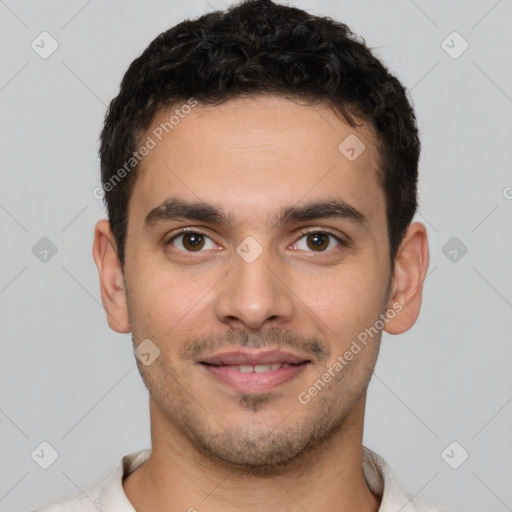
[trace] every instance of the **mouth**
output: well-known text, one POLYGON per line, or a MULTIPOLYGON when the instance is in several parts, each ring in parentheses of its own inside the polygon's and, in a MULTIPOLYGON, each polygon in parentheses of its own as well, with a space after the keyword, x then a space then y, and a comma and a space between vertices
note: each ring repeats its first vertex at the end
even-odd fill
MULTIPOLYGON (((258 373, 265 373, 283 368, 289 367, 292 365, 289 363, 274 363, 270 364, 248 365, 209 365, 211 366, 221 366, 244 373, 249 373, 253 372, 258 373)), ((208 363, 202 363, 208 366, 208 363)))
POLYGON ((310 359, 286 352, 272 350, 261 352, 241 351, 221 353, 198 361, 201 365, 216 381, 220 381, 239 392, 254 393, 271 390, 290 381, 295 378, 311 363, 310 359))

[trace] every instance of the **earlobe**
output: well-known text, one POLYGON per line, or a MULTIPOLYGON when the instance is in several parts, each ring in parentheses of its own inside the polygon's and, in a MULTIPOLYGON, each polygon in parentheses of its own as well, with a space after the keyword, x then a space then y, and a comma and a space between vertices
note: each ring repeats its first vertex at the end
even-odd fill
POLYGON ((410 329, 416 321, 419 315, 421 304, 423 285, 429 262, 429 256, 427 234, 425 226, 417 221, 410 224, 398 251, 394 269, 391 293, 388 303, 388 308, 398 309, 397 304, 401 308, 397 314, 385 324, 384 330, 391 334, 400 334, 410 329))
POLYGON ((124 283, 122 267, 117 254, 115 240, 111 230, 108 220, 102 219, 96 224, 95 229, 93 247, 93 257, 99 273, 101 298, 106 312, 109 326, 115 331, 121 333, 126 333, 131 331, 128 314, 126 294, 124 283))

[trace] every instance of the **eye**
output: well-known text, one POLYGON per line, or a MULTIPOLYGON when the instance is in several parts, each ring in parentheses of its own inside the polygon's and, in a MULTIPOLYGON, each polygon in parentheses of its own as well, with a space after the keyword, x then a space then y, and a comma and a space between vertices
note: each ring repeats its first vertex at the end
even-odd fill
POLYGON ((215 249, 215 243, 204 233, 196 231, 182 230, 177 234, 170 238, 166 243, 173 246, 182 251, 189 252, 201 252, 202 249, 215 249))
POLYGON ((342 240, 338 237, 328 232, 320 231, 312 231, 310 232, 302 233, 301 238, 294 244, 293 249, 306 250, 306 251, 311 250, 314 252, 325 252, 338 246, 344 245, 342 240))

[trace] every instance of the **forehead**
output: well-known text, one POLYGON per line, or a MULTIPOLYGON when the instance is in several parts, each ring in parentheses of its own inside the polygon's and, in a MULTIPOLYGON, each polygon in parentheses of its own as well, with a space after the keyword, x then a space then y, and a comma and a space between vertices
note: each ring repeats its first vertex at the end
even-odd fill
POLYGON ((231 100, 219 106, 209 106, 198 104, 192 108, 175 105, 170 109, 160 111, 142 139, 143 143, 151 139, 154 146, 143 159, 130 203, 130 211, 142 216, 172 196, 214 204, 225 210, 232 220, 257 219, 260 211, 268 220, 268 213, 281 211, 282 207, 312 200, 339 197, 359 210, 365 210, 368 217, 383 214, 385 201, 377 180, 378 151, 373 130, 366 124, 353 129, 330 109, 319 105, 305 106, 286 99, 270 96, 258 96, 231 100))

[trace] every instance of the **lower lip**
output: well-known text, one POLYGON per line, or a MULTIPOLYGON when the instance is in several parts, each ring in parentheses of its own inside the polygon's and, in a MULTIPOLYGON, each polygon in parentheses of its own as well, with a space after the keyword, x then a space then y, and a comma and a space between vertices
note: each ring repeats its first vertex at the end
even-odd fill
POLYGON ((241 392, 249 392, 268 391, 291 380, 304 370, 308 363, 304 363, 293 365, 262 373, 250 372, 241 372, 226 366, 217 366, 202 364, 205 369, 216 378, 228 384, 232 387, 241 392))

